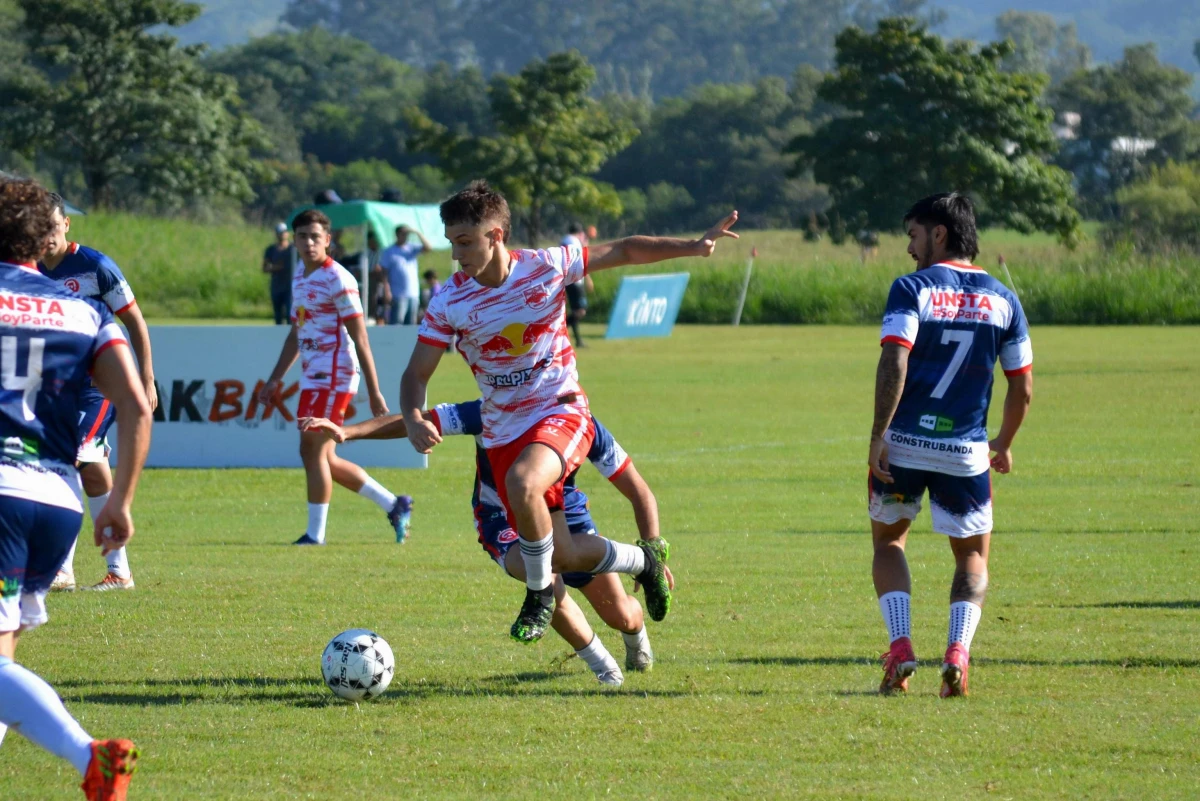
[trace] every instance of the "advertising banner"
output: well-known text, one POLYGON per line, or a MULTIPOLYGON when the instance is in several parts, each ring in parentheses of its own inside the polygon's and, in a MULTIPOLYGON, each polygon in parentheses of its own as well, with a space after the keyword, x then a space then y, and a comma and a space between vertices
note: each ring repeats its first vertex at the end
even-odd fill
MULTIPOLYGON (((276 362, 288 330, 285 326, 151 326, 150 333, 159 399, 147 465, 154 467, 222 468, 231 467, 300 467, 299 436, 294 419, 299 399, 299 359, 286 376, 277 402, 263 405, 256 398, 276 362)), ((391 412, 399 413, 399 382, 416 342, 417 326, 386 326, 367 329, 382 391, 391 412)), ((416 453, 407 440, 363 441, 338 446, 346 456, 364 467, 426 467, 426 457, 416 453)), ((348 424, 371 417, 364 380, 345 417, 348 424)), ((116 429, 109 433, 109 444, 116 445, 116 429)))
POLYGON ((666 337, 670 335, 677 317, 688 282, 689 273, 672 273, 642 276, 627 276, 622 279, 610 317, 606 335, 606 339, 617 339, 641 337, 666 337))

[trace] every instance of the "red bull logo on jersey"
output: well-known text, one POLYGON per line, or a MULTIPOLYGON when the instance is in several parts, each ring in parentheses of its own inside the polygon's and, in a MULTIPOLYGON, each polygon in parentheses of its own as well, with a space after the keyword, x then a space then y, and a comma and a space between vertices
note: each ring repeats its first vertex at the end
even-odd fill
POLYGON ((523 293, 526 305, 535 310, 539 310, 547 306, 550 300, 550 294, 543 284, 525 289, 523 293))
POLYGON ((480 353, 484 356, 494 356, 502 353, 515 357, 527 354, 544 334, 551 333, 557 328, 553 325, 542 323, 509 323, 497 334, 480 345, 480 353))

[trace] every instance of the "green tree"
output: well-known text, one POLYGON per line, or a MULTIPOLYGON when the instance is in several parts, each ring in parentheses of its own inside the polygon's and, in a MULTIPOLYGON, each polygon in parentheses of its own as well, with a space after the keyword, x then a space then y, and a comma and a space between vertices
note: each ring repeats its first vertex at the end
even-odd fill
POLYGON ((29 71, 8 75, 0 89, 0 131, 15 148, 79 166, 93 203, 103 206, 131 205, 130 197, 146 198, 157 205, 171 207, 222 197, 246 200, 251 196, 249 177, 258 169, 248 155, 262 135, 256 125, 237 111, 238 100, 232 80, 206 72, 197 60, 202 48, 179 48, 171 35, 149 32, 161 26, 179 26, 197 17, 199 5, 171 0, 19 0, 25 19, 21 29, 30 52, 29 71))
POLYGON ((1049 75, 1051 85, 1056 86, 1069 76, 1080 70, 1087 68, 1090 60, 1090 50, 1079 41, 1074 21, 1060 24, 1051 15, 1040 12, 1009 10, 997 17, 995 24, 997 39, 1011 41, 1015 49, 1001 61, 1003 69, 1008 72, 1043 73, 1049 75))
POLYGON ((788 177, 791 158, 781 151, 798 134, 811 131, 811 115, 817 115, 815 89, 821 74, 812 67, 803 67, 794 75, 791 87, 781 78, 763 78, 753 85, 709 85, 692 90, 685 97, 666 100, 655 106, 637 141, 607 164, 599 176, 621 188, 640 187, 650 195, 648 229, 657 232, 700 227, 733 204, 745 226, 762 228, 797 226, 828 203, 828 197, 807 175, 788 177), (664 187, 678 188, 678 192, 667 193, 664 187))
POLYGON ((444 170, 461 181, 484 176, 505 194, 511 204, 523 215, 531 244, 539 242, 546 213, 551 206, 571 215, 619 214, 621 201, 613 188, 592 178, 606 160, 626 147, 637 132, 623 120, 611 118, 602 105, 587 95, 596 74, 580 54, 572 51, 529 63, 517 76, 493 78, 488 94, 496 134, 484 136, 456 133, 430 119, 422 110, 410 109, 407 120, 417 132, 414 144, 437 155, 444 170))
POLYGON ((1152 167, 1145 179, 1118 190, 1116 197, 1120 210, 1120 215, 1106 226, 1104 239, 1110 244, 1128 242, 1140 251, 1161 252, 1183 249, 1193 252, 1200 251, 1200 165, 1183 163, 1168 162, 1164 165, 1152 167))
POLYGON ((269 35, 210 56, 206 63, 212 71, 235 78, 248 106, 271 133, 275 143, 271 157, 291 161, 297 152, 313 155, 322 162, 340 164, 366 158, 383 159, 401 169, 413 162, 404 145, 407 134, 402 117, 403 108, 418 103, 424 88, 420 72, 357 41, 317 27, 300 32, 269 35))
POLYGON ((1081 116, 1076 140, 1065 146, 1058 162, 1075 173, 1086 210, 1101 217, 1115 214, 1114 195, 1121 187, 1147 176, 1150 166, 1172 160, 1186 160, 1196 152, 1198 144, 1197 125, 1192 119, 1195 103, 1190 95, 1192 76, 1183 70, 1160 62, 1153 44, 1127 48, 1121 61, 1074 74, 1052 93, 1052 103, 1061 112, 1076 112, 1081 116))
POLYGON ((896 229, 906 208, 918 198, 941 190, 967 191, 980 200, 983 223, 999 223, 1021 231, 1045 230, 1071 241, 1078 235, 1079 217, 1072 207, 1070 175, 1045 161, 1055 148, 1051 111, 1040 103, 1046 77, 1001 72, 1000 63, 1013 49, 1005 42, 977 49, 965 41, 947 43, 907 18, 881 20, 875 34, 851 27, 837 36, 837 68, 820 83, 819 97, 844 109, 846 113, 793 140, 789 149, 799 155, 796 170, 812 169, 815 179, 828 187, 833 200, 832 215, 856 229, 896 229))

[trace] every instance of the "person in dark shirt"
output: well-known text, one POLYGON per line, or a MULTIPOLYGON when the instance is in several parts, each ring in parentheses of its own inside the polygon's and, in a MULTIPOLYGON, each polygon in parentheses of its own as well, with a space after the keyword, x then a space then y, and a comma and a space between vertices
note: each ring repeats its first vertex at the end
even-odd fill
POLYGON ((288 324, 291 304, 291 287, 296 259, 296 249, 290 238, 290 232, 286 223, 281 222, 276 225, 276 242, 265 249, 262 265, 263 272, 270 275, 270 293, 276 325, 288 324))

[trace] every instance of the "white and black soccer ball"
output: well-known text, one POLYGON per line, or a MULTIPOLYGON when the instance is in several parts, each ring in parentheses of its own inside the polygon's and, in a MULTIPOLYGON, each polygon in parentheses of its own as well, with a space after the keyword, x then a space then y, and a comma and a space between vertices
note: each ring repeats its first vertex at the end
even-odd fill
POLYGON ((392 680, 395 670, 395 661, 393 653, 388 643, 375 633, 366 629, 352 629, 340 633, 331 640, 323 652, 321 665, 324 681, 334 694, 346 700, 353 701, 375 698, 384 692, 392 680))

